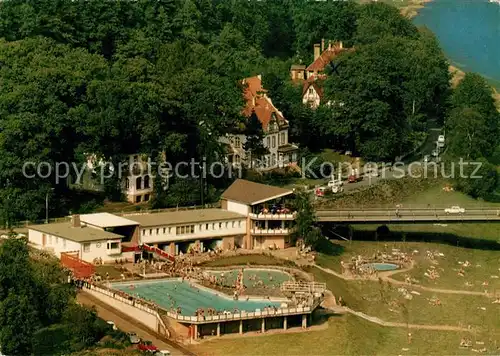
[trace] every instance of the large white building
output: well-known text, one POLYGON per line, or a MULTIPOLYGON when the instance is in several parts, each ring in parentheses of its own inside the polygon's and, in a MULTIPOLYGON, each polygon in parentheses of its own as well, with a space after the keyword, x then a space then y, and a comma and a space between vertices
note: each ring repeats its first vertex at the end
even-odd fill
POLYGON ((201 251, 219 248, 225 250, 237 248, 252 249, 287 248, 290 244, 296 214, 292 211, 290 198, 294 193, 290 190, 238 179, 222 194, 220 209, 190 209, 156 213, 133 213, 122 216, 105 213, 74 215, 70 221, 58 223, 29 226, 29 240, 34 247, 53 252, 58 258, 63 253, 72 253, 82 260, 92 263, 97 261, 112 262, 118 259, 137 261, 142 255, 141 246, 150 252, 155 252, 161 256, 169 258, 182 253, 187 253, 192 247, 201 251))
POLYGON ((70 221, 57 223, 29 226, 28 234, 30 243, 35 247, 44 250, 52 252, 60 259, 62 253, 77 253, 80 259, 92 263, 102 259, 103 263, 115 261, 117 259, 133 260, 133 253, 126 253, 122 252, 122 244, 136 239, 138 232, 138 223, 109 213, 98 213, 100 214, 74 215, 70 221))
MULTIPOLYGON (((157 162, 149 168, 148 163, 150 159, 147 154, 133 154, 128 156, 127 160, 119 167, 112 167, 113 174, 120 176, 122 187, 122 191, 127 201, 131 203, 143 203, 151 200, 154 189, 154 176, 158 167, 157 162)), ((70 177, 69 186, 74 189, 78 189, 103 192, 105 187, 101 178, 101 174, 106 180, 109 174, 106 169, 110 164, 94 155, 89 155, 87 161, 87 170, 83 173, 82 177, 70 177)), ((161 172, 166 176, 165 172, 161 172)), ((168 182, 163 183, 168 185, 168 182)))

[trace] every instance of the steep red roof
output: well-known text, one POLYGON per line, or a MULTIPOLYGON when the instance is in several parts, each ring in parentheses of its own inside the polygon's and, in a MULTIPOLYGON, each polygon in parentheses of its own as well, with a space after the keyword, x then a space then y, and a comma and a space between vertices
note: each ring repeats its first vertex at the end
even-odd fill
POLYGON ((286 124, 287 122, 279 111, 274 106, 266 94, 266 90, 262 86, 261 78, 258 76, 243 79, 243 84, 245 84, 244 97, 246 101, 246 105, 243 111, 244 116, 250 117, 253 111, 254 111, 262 125, 264 131, 266 131, 274 113, 277 120, 282 122, 282 124, 286 124))
POLYGON ((323 97, 324 92, 322 86, 319 82, 319 80, 308 80, 304 82, 303 88, 302 95, 306 94, 307 90, 312 86, 318 94, 321 100, 323 97))
POLYGON ((306 68, 306 71, 314 71, 319 72, 323 71, 326 66, 327 65, 339 54, 344 51, 344 49, 339 47, 331 47, 333 48, 328 48, 322 52, 320 56, 312 63, 306 68))

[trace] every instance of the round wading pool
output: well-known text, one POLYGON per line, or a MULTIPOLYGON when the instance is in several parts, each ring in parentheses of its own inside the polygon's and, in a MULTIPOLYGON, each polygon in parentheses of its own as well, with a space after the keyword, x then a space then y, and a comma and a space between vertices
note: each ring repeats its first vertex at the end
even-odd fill
POLYGON ((364 264, 363 267, 367 269, 372 269, 376 271, 390 271, 398 269, 399 267, 398 265, 389 263, 370 263, 368 264, 364 264))

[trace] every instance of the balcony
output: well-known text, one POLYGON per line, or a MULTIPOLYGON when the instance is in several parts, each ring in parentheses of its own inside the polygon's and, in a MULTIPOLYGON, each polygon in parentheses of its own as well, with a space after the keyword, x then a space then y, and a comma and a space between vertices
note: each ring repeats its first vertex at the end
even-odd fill
POLYGON ((258 214, 254 213, 250 213, 249 215, 251 219, 256 220, 294 220, 297 214, 298 213, 295 212, 291 213, 281 214, 261 213, 258 214))
POLYGON ((293 232, 293 228, 288 228, 268 229, 264 229, 255 228, 251 229, 251 234, 254 235, 287 235, 293 232))

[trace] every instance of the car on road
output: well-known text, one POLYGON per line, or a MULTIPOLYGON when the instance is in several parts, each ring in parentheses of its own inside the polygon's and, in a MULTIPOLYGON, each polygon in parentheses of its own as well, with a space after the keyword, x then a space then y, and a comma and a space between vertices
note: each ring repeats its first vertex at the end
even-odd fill
POLYGON ((141 340, 135 332, 129 332, 131 333, 127 333, 127 335, 129 338, 131 344, 138 344, 142 341, 141 340))
POLYGON ((461 214, 465 213, 465 209, 458 206, 453 206, 450 208, 446 208, 445 211, 446 214, 461 214))
POLYGON ((155 356, 170 356, 171 354, 171 352, 167 350, 159 350, 161 351, 157 351, 154 355, 155 356))

